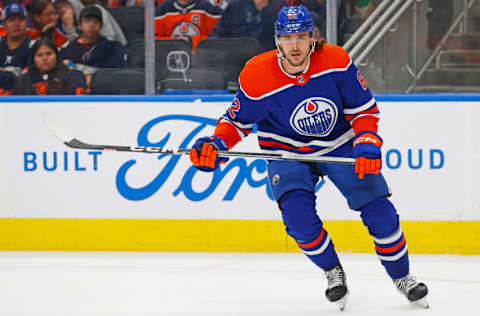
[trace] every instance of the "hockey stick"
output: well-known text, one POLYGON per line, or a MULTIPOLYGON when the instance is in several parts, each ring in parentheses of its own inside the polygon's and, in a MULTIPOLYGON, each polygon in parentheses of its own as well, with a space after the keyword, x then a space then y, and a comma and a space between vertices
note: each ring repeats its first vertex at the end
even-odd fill
MULTIPOLYGON (((44 123, 50 132, 58 138, 63 143, 69 147, 77 149, 91 150, 110 151, 139 152, 145 153, 164 154, 178 155, 189 154, 192 149, 157 147, 135 146, 100 145, 84 143, 70 135, 62 126, 57 123, 52 114, 48 112, 44 112, 42 116, 44 123)), ((344 164, 355 164, 355 158, 321 156, 317 157, 303 157, 299 155, 271 154, 251 152, 219 151, 218 155, 221 157, 238 157, 274 160, 297 161, 310 162, 335 163, 344 164)))

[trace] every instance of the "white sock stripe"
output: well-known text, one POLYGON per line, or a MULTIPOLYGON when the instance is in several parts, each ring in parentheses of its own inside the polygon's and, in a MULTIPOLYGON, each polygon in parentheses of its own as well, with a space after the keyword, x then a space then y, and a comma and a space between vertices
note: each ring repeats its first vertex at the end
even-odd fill
POLYGON ((327 236, 323 244, 319 249, 311 251, 302 250, 306 255, 310 255, 310 256, 319 254, 325 251, 325 250, 328 246, 330 242, 330 237, 327 232, 327 236))
POLYGON ((408 248, 406 244, 403 250, 397 254, 393 256, 384 256, 378 255, 378 256, 380 260, 389 261, 395 261, 399 259, 407 252, 408 248))
POLYGON ((394 242, 400 239, 402 235, 403 232, 400 226, 399 229, 392 235, 388 237, 384 238, 377 238, 373 237, 374 241, 378 244, 389 244, 394 242))

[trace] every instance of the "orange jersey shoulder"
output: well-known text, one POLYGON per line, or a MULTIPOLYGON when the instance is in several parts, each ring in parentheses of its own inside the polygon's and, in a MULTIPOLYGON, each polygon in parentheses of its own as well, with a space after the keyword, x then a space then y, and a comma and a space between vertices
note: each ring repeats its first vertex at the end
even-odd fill
POLYGON ((303 85, 312 77, 316 77, 329 72, 345 70, 350 64, 351 60, 346 51, 341 47, 333 45, 325 44, 322 49, 314 51, 310 58, 310 63, 305 74, 300 74, 305 77, 305 81, 299 84, 298 76, 290 76, 283 72, 279 64, 278 55, 278 51, 274 50, 258 55, 247 62, 239 77, 240 85, 241 89, 249 98, 256 99, 262 98, 294 85, 303 85))
POLYGON ((240 74, 239 79, 240 87, 247 96, 253 99, 257 99, 267 94, 273 93, 280 88, 291 83, 290 78, 284 75, 278 64, 278 50, 273 50, 257 55, 248 61, 240 74))
POLYGON ((342 47, 334 45, 328 44, 324 44, 323 48, 314 52, 311 57, 310 69, 306 72, 312 75, 322 73, 326 71, 341 69, 346 69, 349 65, 351 60, 346 51, 342 47))

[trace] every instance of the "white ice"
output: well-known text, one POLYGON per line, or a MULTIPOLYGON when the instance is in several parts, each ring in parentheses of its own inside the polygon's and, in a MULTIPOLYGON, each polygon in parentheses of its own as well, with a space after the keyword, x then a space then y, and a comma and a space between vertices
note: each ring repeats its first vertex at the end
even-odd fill
POLYGON ((321 272, 301 253, 193 253, 43 252, 0 252, 0 315, 11 316, 21 315, 50 316, 60 315, 105 316, 148 316, 167 315, 171 316, 202 315, 208 316, 223 315, 267 316, 362 315, 370 316, 383 315, 393 316, 428 315, 480 315, 480 256, 422 255, 410 255, 412 272, 429 286, 430 309, 426 310, 413 307, 396 290, 374 254, 340 254, 350 291, 350 299, 344 312, 338 311, 334 304, 327 302, 324 296, 326 282, 321 272))

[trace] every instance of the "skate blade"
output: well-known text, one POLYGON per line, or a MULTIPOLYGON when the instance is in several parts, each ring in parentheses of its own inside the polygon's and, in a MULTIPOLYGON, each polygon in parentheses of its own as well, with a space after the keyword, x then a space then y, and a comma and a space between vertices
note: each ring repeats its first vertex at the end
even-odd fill
POLYGON ((429 308, 429 304, 427 298, 425 297, 423 298, 413 302, 410 302, 412 306, 414 306, 420 308, 428 309, 429 308))
POLYGON ((334 302, 339 310, 342 311, 344 311, 345 308, 349 297, 349 293, 347 290, 347 293, 340 299, 334 302))

